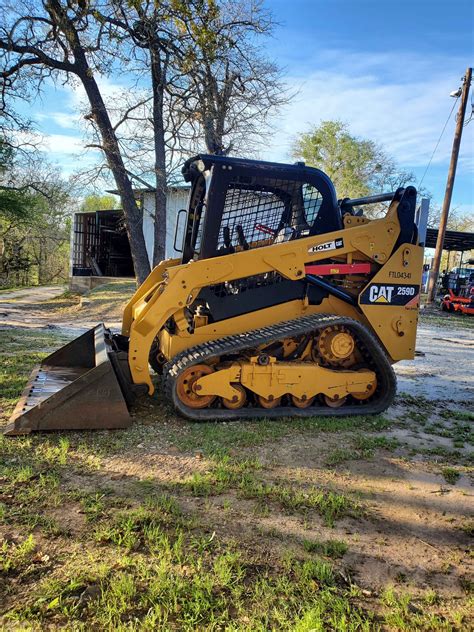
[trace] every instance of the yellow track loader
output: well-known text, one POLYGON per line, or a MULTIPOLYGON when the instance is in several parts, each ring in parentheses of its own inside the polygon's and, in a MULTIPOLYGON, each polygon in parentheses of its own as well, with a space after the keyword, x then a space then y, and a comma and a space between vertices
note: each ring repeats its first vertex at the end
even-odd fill
POLYGON ((366 198, 337 200, 333 184, 325 173, 300 163, 290 165, 201 154, 185 162, 183 176, 191 185, 188 208, 179 214, 177 224, 183 234, 181 258, 161 262, 138 289, 125 308, 121 334, 113 334, 101 324, 49 356, 34 373, 4 433, 11 435, 44 430, 120 428, 131 424, 129 409, 135 398, 155 393, 150 368, 161 375, 163 392, 182 416, 194 420, 214 420, 379 413, 391 404, 397 387, 392 364, 414 357, 424 245, 415 219, 417 190, 410 186, 391 193, 366 198), (390 201, 385 217, 369 220, 360 212, 366 203, 390 201))

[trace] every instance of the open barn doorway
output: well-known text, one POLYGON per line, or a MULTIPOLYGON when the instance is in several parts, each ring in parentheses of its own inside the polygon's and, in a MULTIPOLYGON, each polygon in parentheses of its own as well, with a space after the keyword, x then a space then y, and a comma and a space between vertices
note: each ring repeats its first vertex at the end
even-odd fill
POLYGON ((134 271, 132 258, 122 210, 103 210, 101 211, 75 214, 72 235, 71 262, 72 273, 71 282, 71 289, 78 291, 90 289, 94 286, 106 282, 110 278, 134 278, 134 271))

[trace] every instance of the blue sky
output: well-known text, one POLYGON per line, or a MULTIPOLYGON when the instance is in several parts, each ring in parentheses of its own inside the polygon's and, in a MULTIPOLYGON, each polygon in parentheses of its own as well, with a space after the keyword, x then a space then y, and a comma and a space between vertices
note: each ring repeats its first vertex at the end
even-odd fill
MULTIPOLYGON (((454 102, 448 93, 458 88, 466 67, 474 65, 473 3, 466 0, 397 0, 267 0, 266 6, 271 9, 278 24, 274 37, 266 41, 267 52, 283 68, 287 87, 298 94, 274 122, 274 134, 261 152, 261 158, 291 162, 291 145, 296 135, 322 120, 338 118, 348 123, 352 133, 380 142, 402 167, 413 172, 418 184, 454 102)), ((76 112, 81 99, 78 90, 48 88, 35 109, 39 124, 46 136, 46 148, 52 160, 61 164, 66 174, 78 167, 74 154, 80 150, 82 141, 81 119, 76 112)), ((474 213, 474 120, 465 127, 452 206, 474 213)), ((423 184, 432 193, 435 202, 442 203, 455 122, 453 114, 423 184)), ((103 81, 105 93, 111 97, 116 87, 123 85, 124 78, 111 77, 103 81)))

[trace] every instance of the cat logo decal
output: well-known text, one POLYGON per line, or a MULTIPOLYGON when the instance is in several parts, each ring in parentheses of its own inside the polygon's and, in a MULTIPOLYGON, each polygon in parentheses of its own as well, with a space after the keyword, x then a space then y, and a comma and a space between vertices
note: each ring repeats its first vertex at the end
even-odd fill
POLYGON ((379 285, 381 286, 372 285, 369 290, 369 303, 391 303, 392 299, 392 295, 395 288, 393 286, 379 285))
POLYGON ((361 295, 360 300, 360 305, 380 305, 403 306, 410 308, 415 308, 418 306, 420 285, 412 285, 386 284, 374 283, 367 286, 361 295))

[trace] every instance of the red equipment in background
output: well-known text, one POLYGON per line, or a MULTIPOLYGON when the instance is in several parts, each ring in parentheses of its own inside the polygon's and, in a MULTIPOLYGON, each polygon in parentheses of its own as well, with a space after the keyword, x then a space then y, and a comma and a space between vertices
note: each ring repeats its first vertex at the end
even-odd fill
POLYGON ((441 308, 443 311, 454 312, 471 315, 474 315, 474 285, 471 285, 469 289, 469 296, 456 296, 451 289, 449 293, 444 296, 441 302, 441 308))

